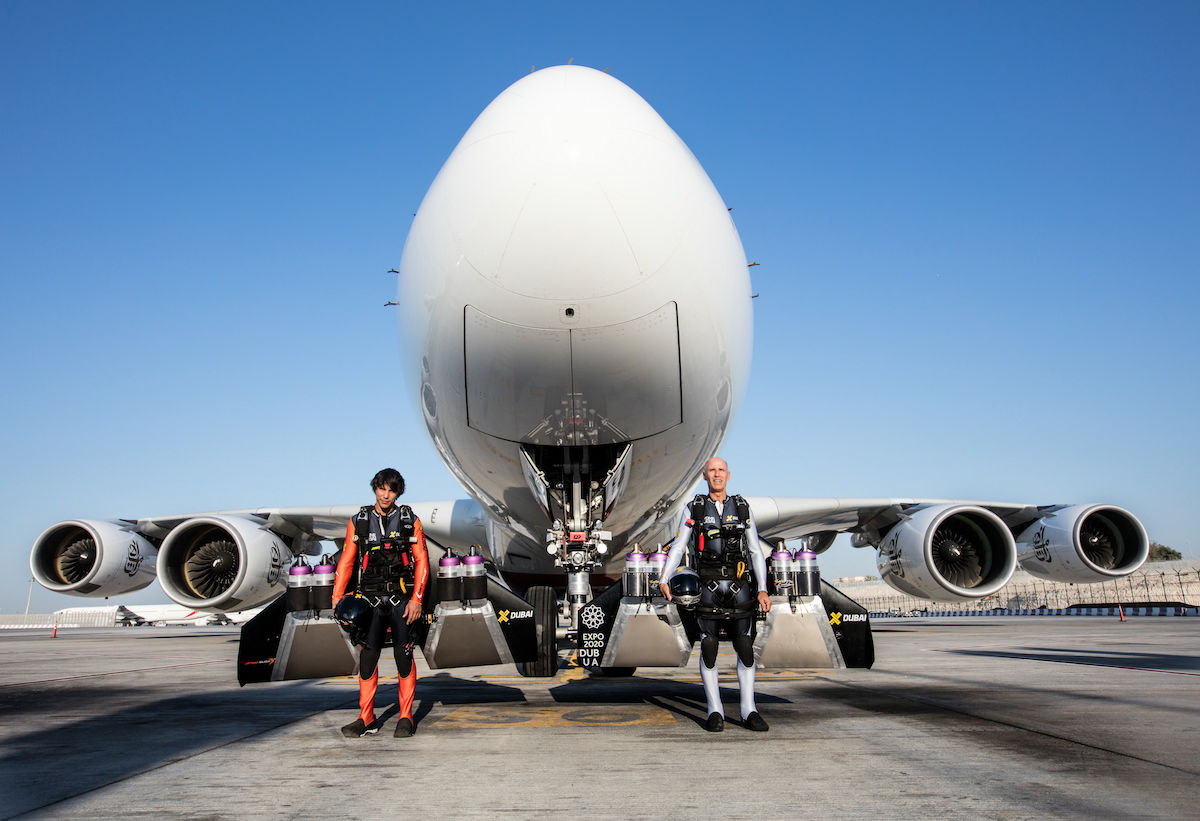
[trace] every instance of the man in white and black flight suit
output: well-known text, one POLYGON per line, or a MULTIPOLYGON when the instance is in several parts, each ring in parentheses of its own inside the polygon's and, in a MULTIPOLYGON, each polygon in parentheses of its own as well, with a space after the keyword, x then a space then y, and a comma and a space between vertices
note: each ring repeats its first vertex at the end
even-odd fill
POLYGON ((748 505, 741 496, 728 496, 726 486, 730 475, 726 462, 717 457, 707 460, 702 474, 708 486, 708 496, 699 495, 684 510, 677 536, 672 542, 660 585, 664 598, 672 599, 669 581, 679 567, 686 551, 692 550, 700 587, 700 600, 694 611, 701 634, 700 673, 707 701, 708 714, 706 730, 719 733, 724 727, 723 706, 720 697, 716 661, 721 623, 728 622, 736 655, 742 721, 749 730, 764 732, 770 729, 754 705, 755 665, 753 649, 757 611, 768 612, 771 606, 766 583, 766 561, 748 505))

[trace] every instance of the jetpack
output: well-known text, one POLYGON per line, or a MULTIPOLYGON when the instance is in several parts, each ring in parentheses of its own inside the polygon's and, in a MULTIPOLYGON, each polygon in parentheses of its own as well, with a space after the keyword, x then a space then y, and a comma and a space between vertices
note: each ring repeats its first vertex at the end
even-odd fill
MULTIPOLYGON (((464 556, 429 545, 430 563, 436 562, 437 572, 430 575, 424 600, 423 617, 412 626, 412 637, 432 669, 505 663, 526 663, 536 659, 538 638, 533 606, 489 574, 477 546, 464 556)), ((320 565, 310 568, 305 557, 298 557, 290 570, 288 590, 242 627, 237 666, 239 684, 352 675, 357 669, 359 648, 354 646, 333 616, 332 603, 334 560, 324 556, 320 565)))
MULTIPOLYGON (((790 552, 781 548, 771 555, 769 578, 770 611, 760 616, 754 648, 757 667, 767 669, 871 667, 875 658, 867 610, 819 577, 815 554, 805 551, 790 552)), ((636 549, 627 555, 624 576, 580 608, 576 658, 582 666, 629 674, 637 666, 686 666, 699 631, 692 613, 661 596, 658 583, 666 553, 643 554, 636 549)))

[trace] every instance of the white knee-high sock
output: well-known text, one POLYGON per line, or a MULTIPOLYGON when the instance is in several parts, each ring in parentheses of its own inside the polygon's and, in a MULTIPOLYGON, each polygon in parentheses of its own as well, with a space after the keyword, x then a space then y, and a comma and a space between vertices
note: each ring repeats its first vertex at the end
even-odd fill
POLYGON ((751 713, 756 711, 754 687, 755 683, 756 670, 754 665, 747 667, 738 658, 737 667, 737 675, 739 684, 740 696, 741 718, 746 719, 751 713))
POLYGON ((723 716, 723 707, 720 696, 718 678, 718 672, 715 664, 710 668, 705 665, 703 660, 700 660, 700 673, 708 705, 708 714, 715 713, 723 716))

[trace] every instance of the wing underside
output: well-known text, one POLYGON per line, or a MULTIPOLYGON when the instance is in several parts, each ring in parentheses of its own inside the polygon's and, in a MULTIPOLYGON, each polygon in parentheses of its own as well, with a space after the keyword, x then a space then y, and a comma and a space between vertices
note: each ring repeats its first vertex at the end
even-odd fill
MULTIPOLYGON (((986 597, 1005 584, 1018 565, 1035 575, 1052 581, 1097 582, 1132 573, 1148 556, 1148 539, 1140 522, 1127 511, 1110 505, 1039 505, 938 499, 750 497, 759 535, 770 545, 793 540, 793 547, 817 553, 829 549, 838 533, 851 534, 854 546, 876 548, 880 577, 892 587, 915 596, 938 600, 957 600, 986 597)), ((186 607, 227 612, 259 606, 279 595, 286 586, 288 570, 297 556, 316 556, 342 544, 348 520, 359 510, 357 505, 334 506, 257 508, 123 520, 71 520, 50 527, 36 541, 30 563, 36 579, 52 591, 87 596, 114 596, 145 587, 157 579, 170 598, 186 607)), ((502 529, 474 500, 412 503, 422 522, 435 559, 445 549, 491 544, 502 529)), ((507 552, 493 556, 503 566, 507 552)))
POLYGON ((882 579, 894 588, 921 598, 951 601, 989 596, 1007 583, 1018 564, 1029 573, 1047 580, 1082 583, 1099 582, 1133 573, 1148 556, 1148 540, 1142 524, 1129 512, 1111 505, 1049 505, 910 498, 808 498, 760 497, 749 499, 760 536, 769 543, 799 538, 801 548, 818 554, 829 548, 838 534, 849 533, 855 547, 873 547, 878 551, 877 564, 882 579))

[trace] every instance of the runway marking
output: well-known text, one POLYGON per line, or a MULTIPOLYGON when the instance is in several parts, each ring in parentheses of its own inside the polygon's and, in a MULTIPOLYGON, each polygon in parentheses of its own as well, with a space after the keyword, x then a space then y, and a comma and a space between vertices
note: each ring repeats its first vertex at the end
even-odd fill
MULTIPOLYGON (((757 679, 786 679, 807 680, 819 675, 828 675, 831 670, 815 669, 790 669, 786 670, 757 670, 757 679)), ((573 651, 568 658, 567 665, 554 677, 543 681, 571 681, 588 679, 592 676, 587 669, 577 663, 577 651, 573 651)), ((507 675, 497 676, 482 675, 474 677, 479 680, 492 681, 532 681, 528 677, 507 675)), ((670 677, 670 673, 661 680, 674 681, 700 681, 699 674, 693 673, 679 677, 670 677)), ((737 681, 735 672, 726 672, 719 675, 719 681, 733 682, 737 681)), ((615 683, 626 679, 614 677, 609 680, 615 683)), ((599 680, 604 680, 603 676, 598 676, 599 680)), ((666 668, 678 670, 682 668, 666 668)))
MULTIPOLYGON (((572 653, 565 668, 560 669, 556 676, 545 678, 532 678, 519 675, 491 675, 483 674, 472 676, 471 681, 494 682, 521 682, 533 685, 540 683, 556 685, 566 682, 588 680, 617 685, 636 680, 632 678, 594 676, 585 668, 577 664, 575 654, 572 653)), ((833 671, 821 669, 786 669, 782 670, 757 670, 756 681, 795 680, 813 680, 820 676, 828 675, 833 671)), ((668 673, 635 678, 642 685, 648 680, 658 680, 664 682, 701 682, 698 672, 688 672, 680 675, 668 673)), ((336 685, 357 684, 359 678, 355 675, 320 680, 321 685, 336 685)), ((736 672, 721 672, 718 681, 726 684, 737 683, 736 672)), ((426 675, 419 675, 418 680, 424 683, 435 683, 439 671, 431 671, 426 675)), ((394 683, 398 678, 394 675, 381 675, 378 683, 394 683)), ((680 668, 665 668, 669 670, 677 670, 680 668)))
POLYGON ((0 684, 0 688, 38 684, 51 683, 95 677, 101 677, 126 674, 213 664, 228 664, 234 659, 215 659, 217 660, 200 661, 169 665, 162 665, 104 672, 68 676, 56 678, 0 684))
POLYGON ((517 727, 642 726, 666 726, 678 723, 671 712, 655 705, 644 704, 589 706, 532 706, 516 702, 496 705, 473 705, 461 706, 436 719, 438 727, 458 727, 476 729, 491 727, 517 727))
POLYGON ((572 651, 568 659, 567 667, 561 673, 561 680, 568 681, 585 679, 589 675, 584 667, 579 664, 577 658, 577 651, 572 651))

